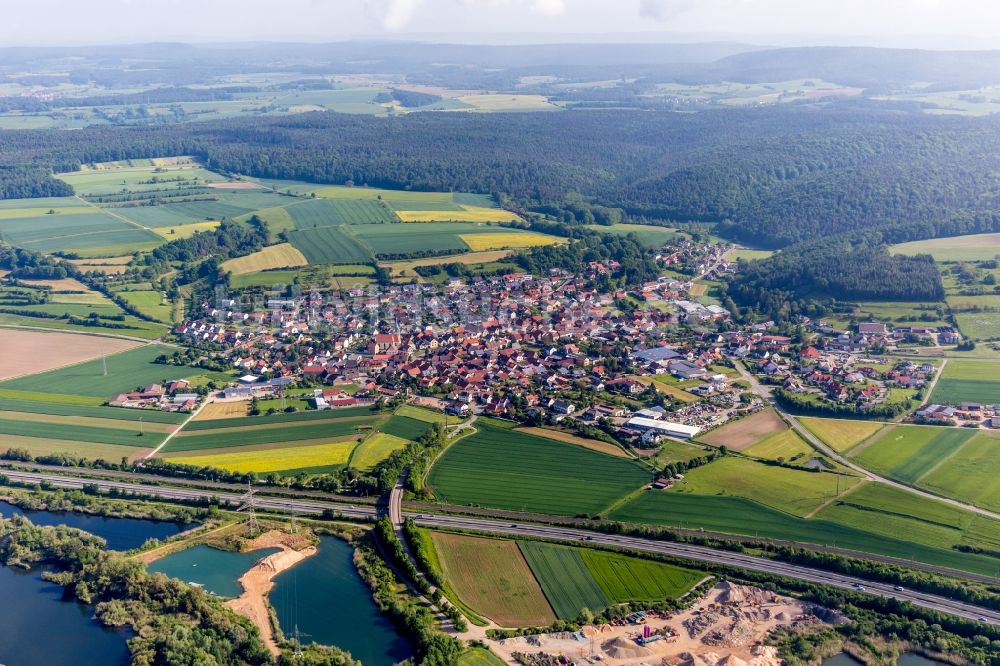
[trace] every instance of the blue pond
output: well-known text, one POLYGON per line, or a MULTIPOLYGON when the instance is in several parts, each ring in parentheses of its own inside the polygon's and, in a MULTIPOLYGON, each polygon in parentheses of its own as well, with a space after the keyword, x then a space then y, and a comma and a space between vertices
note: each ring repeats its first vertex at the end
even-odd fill
POLYGON ((389 666, 412 656, 410 647, 376 606, 369 587, 360 577, 353 563, 353 547, 342 539, 325 536, 320 541, 318 553, 277 576, 270 600, 277 613, 280 625, 285 635, 291 635, 297 625, 302 635, 303 643, 313 642, 341 647, 366 666, 389 666))
MULTIPOLYGON (((128 664, 127 633, 105 628, 92 618, 92 609, 71 599, 64 599, 64 590, 59 586, 42 580, 39 572, 25 572, 0 566, 0 662, 12 666, 113 666, 128 664)), ((25 511, 5 502, 0 502, 0 512, 5 516, 24 514, 37 525, 66 525, 85 530, 107 540, 110 548, 126 550, 136 547, 153 537, 162 539, 185 529, 182 525, 145 520, 100 517, 74 513, 57 513, 42 511, 25 511)))
POLYGON ((166 539, 192 526, 177 523, 127 518, 113 518, 68 512, 33 511, 25 510, 0 500, 0 514, 8 517, 14 514, 24 515, 36 525, 50 526, 63 525, 80 529, 105 539, 110 549, 124 551, 139 547, 150 538, 166 539))

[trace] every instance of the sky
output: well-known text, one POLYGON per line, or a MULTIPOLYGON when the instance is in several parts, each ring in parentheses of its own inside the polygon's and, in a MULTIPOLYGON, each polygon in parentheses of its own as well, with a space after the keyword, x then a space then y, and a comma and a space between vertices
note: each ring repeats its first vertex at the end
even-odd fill
POLYGON ((0 46, 132 43, 154 41, 223 42, 271 40, 337 41, 354 38, 414 39, 465 42, 525 41, 512 35, 535 34, 533 41, 645 40, 688 41, 729 38, 758 43, 854 43, 935 48, 1000 48, 1000 1, 992 0, 26 0, 0 0, 0 46))

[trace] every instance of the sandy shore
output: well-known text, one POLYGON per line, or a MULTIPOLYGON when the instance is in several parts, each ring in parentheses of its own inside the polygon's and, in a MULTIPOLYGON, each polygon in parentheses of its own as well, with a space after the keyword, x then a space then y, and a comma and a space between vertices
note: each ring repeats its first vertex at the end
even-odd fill
POLYGON ((530 654, 539 666, 556 662, 553 658, 561 655, 578 664, 586 663, 619 666, 659 665, 664 666, 778 666, 782 663, 775 648, 763 645, 764 638, 775 627, 820 622, 812 614, 810 605, 791 598, 778 596, 756 588, 720 583, 689 609, 676 615, 660 616, 651 615, 639 625, 610 626, 586 626, 581 632, 550 634, 497 641, 487 640, 488 645, 507 663, 515 665, 514 653, 530 654), (641 646, 634 640, 643 635, 644 626, 648 626, 651 634, 664 636, 659 640, 641 646))
POLYGON ((272 554, 264 558, 242 576, 239 581, 244 591, 240 596, 225 603, 229 608, 247 617, 258 627, 263 641, 268 649, 276 659, 280 654, 275 639, 269 616, 267 604, 267 596, 273 587, 273 579, 280 573, 294 566, 317 552, 316 547, 309 545, 307 540, 301 535, 292 535, 273 530, 257 536, 252 543, 251 550, 275 547, 281 548, 280 552, 272 554))

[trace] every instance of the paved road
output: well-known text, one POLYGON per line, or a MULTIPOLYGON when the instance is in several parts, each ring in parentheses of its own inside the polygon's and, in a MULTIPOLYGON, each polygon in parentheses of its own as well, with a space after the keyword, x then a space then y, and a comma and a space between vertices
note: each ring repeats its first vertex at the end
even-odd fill
MULTIPOLYGON (((748 569, 846 589, 854 587, 858 579, 838 574, 743 554, 715 550, 708 547, 597 533, 578 529, 468 517, 426 514, 410 514, 421 526, 470 530, 491 534, 536 537, 569 542, 581 542, 622 547, 748 569)), ((242 494, 163 486, 150 486, 120 481, 58 475, 49 473, 9 470, 4 473, 14 480, 30 483, 46 482, 56 487, 79 488, 92 483, 103 491, 114 490, 124 493, 151 495, 168 499, 191 500, 215 498, 231 505, 239 504, 242 494)), ((891 586, 879 583, 865 583, 868 592, 879 596, 893 596, 919 606, 969 619, 980 619, 991 624, 1000 625, 1000 612, 925 593, 908 591, 894 591, 891 586)), ((339 504, 309 499, 258 496, 257 504, 260 509, 315 515, 330 510, 351 518, 370 519, 376 516, 376 507, 339 504)))
MULTIPOLYGON (((132 472, 46 465, 0 460, 0 468, 14 468, 94 479, 108 478, 153 486, 168 485, 198 489, 213 493, 226 492, 245 493, 245 484, 169 477, 132 472)), ((943 575, 996 584, 998 578, 921 562, 832 546, 777 539, 762 539, 770 543, 892 564, 943 575)), ((416 502, 408 504, 412 513, 447 513, 469 515, 500 521, 515 522, 571 524, 577 520, 561 516, 516 512, 455 505, 416 502)), ((377 505, 377 498, 340 495, 328 492, 264 486, 260 486, 257 495, 321 500, 335 504, 377 505)), ((757 541, 758 537, 736 535, 706 530, 674 527, 678 534, 736 541, 757 541)), ((398 505, 402 512, 402 492, 398 496, 398 505)))
POLYGON ((735 364, 742 377, 751 384, 752 390, 768 403, 789 423, 793 430, 823 454, 842 465, 860 474, 865 479, 887 485, 906 492, 939 502, 944 503, 1000 521, 1000 514, 976 506, 921 490, 878 475, 848 459, 832 449, 801 424, 796 417, 785 410, 774 397, 770 388, 761 384, 754 375, 748 372, 739 362, 735 364))

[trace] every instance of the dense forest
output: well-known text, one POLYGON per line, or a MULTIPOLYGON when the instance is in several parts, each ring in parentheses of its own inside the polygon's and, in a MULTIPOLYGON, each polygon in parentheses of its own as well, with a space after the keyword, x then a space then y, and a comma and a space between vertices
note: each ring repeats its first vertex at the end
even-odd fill
POLYGON ((833 299, 920 301, 936 302, 942 300, 945 294, 939 270, 930 256, 923 255, 914 257, 889 255, 878 233, 868 233, 854 236, 844 235, 795 245, 767 259, 745 263, 737 275, 728 285, 728 294, 737 304, 753 307, 778 320, 786 321, 793 315, 819 316, 828 313, 828 303, 833 299))
POLYGON ((1000 170, 1000 120, 951 118, 839 108, 826 110, 771 108, 708 111, 695 114, 593 110, 542 114, 412 114, 388 119, 315 112, 288 117, 243 119, 154 128, 92 128, 77 132, 0 131, 0 166, 16 167, 0 170, 0 193, 43 197, 66 190, 37 167, 67 170, 88 162, 191 153, 221 171, 266 177, 426 190, 458 190, 497 194, 514 207, 543 210, 560 205, 569 193, 637 219, 718 222, 724 235, 776 248, 845 231, 888 227, 901 239, 1000 229, 996 178, 1000 170))

